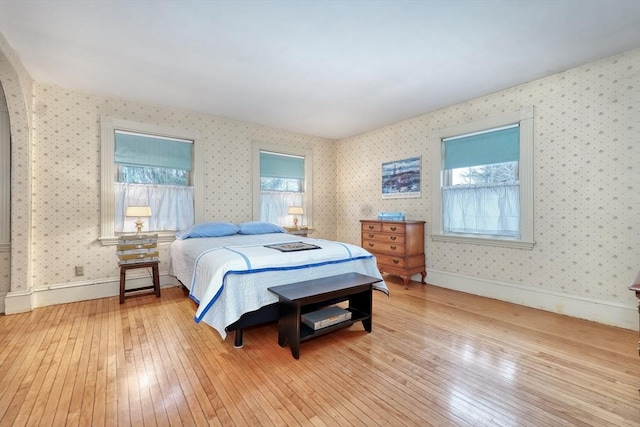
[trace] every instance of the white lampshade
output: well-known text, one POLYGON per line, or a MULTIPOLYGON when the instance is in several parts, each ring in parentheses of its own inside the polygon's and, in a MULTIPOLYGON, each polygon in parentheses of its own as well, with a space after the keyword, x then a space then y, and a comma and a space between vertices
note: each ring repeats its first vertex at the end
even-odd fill
POLYGON ((288 209, 288 214, 291 215, 302 215, 304 212, 302 207, 298 206, 290 206, 288 209))
POLYGON ((299 228, 298 222, 299 222, 297 215, 303 215, 304 212, 302 207, 300 206, 289 206, 288 209, 287 213, 294 216, 293 220, 293 224, 294 228, 299 228))
POLYGON ((126 210, 125 216, 130 217, 149 217, 152 215, 151 212, 150 207, 146 206, 128 206, 126 210))
POLYGON ((130 217, 137 217, 136 224, 136 228, 137 232, 136 234, 140 235, 143 225, 143 221, 139 218, 144 217, 151 217, 151 212, 150 207, 146 206, 128 206, 126 209, 125 216, 130 217))

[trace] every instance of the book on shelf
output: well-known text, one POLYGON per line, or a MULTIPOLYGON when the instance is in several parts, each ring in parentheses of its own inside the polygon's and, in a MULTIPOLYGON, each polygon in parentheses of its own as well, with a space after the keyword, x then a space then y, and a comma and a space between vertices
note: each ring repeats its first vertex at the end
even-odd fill
POLYGON ((132 253, 118 254, 119 259, 122 261, 134 260, 138 260, 141 262, 148 262, 152 258, 159 258, 159 252, 153 251, 154 252, 140 253, 132 253))
POLYGON ((316 311, 310 312, 302 315, 301 318, 302 322, 314 330, 317 330, 343 322, 351 319, 352 313, 350 311, 337 306, 329 306, 316 311))
POLYGON ((122 244, 118 244, 117 246, 117 250, 120 251, 125 251, 141 249, 147 249, 156 248, 158 243, 154 242, 152 243, 140 243, 122 244))
POLYGON ((131 249, 121 250, 117 250, 116 253, 118 256, 125 255, 131 255, 148 254, 157 252, 156 246, 151 247, 147 248, 131 249))
POLYGON ((152 244, 157 243, 158 238, 158 234, 134 234, 132 235, 120 235, 118 238, 118 245, 139 245, 152 244))

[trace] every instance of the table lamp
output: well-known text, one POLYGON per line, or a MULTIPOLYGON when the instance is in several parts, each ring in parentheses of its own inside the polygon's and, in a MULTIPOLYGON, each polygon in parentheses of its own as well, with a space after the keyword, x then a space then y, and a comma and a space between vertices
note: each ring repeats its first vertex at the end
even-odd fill
POLYGON ((304 212, 302 207, 298 206, 289 206, 288 209, 287 213, 290 215, 294 215, 293 221, 294 227, 294 228, 298 229, 299 228, 298 221, 298 215, 303 215, 304 212))
POLYGON ((126 209, 125 216, 130 217, 137 217, 136 226, 137 231, 136 233, 138 236, 141 232, 143 225, 143 221, 142 223, 141 217, 151 217, 151 212, 150 207, 146 206, 128 206, 126 209))

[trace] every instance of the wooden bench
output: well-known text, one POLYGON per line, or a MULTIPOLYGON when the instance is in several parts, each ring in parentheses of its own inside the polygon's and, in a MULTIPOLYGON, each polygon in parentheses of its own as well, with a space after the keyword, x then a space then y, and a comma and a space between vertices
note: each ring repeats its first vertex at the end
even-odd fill
POLYGON ((372 296, 373 284, 381 281, 381 279, 356 273, 348 273, 339 275, 267 288, 279 297, 278 343, 282 347, 289 343, 293 357, 299 359, 300 342, 349 326, 357 322, 361 321, 365 330, 370 333, 372 329, 372 296), (315 330, 303 323, 301 317, 304 314, 347 300, 349 301, 347 310, 351 312, 351 319, 320 329, 315 330))

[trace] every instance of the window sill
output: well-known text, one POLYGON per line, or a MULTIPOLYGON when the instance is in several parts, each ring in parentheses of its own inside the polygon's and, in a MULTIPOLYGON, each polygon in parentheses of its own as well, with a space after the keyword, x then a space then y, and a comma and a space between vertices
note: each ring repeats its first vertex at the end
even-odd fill
POLYGON ((432 241, 439 241, 459 243, 482 245, 513 248, 520 249, 532 250, 535 244, 535 241, 527 241, 512 239, 505 239, 484 237, 480 237, 468 235, 433 234, 431 235, 432 241))
MULTIPOLYGON (((147 232, 150 233, 157 234, 158 238, 157 243, 169 242, 173 242, 175 239, 175 232, 147 232)), ((101 243, 102 246, 110 246, 118 244, 119 236, 113 236, 109 237, 101 237, 98 239, 101 243)), ((132 233, 127 233, 130 234, 132 233)))

